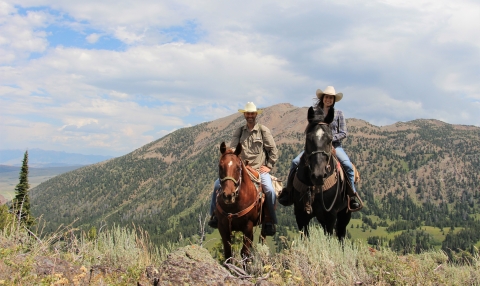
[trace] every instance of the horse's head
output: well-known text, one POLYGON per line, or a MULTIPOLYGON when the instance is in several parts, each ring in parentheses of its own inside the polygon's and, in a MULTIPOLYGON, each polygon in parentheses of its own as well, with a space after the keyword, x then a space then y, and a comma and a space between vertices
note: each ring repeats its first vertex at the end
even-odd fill
POLYGON ((221 156, 219 163, 219 175, 221 186, 221 191, 223 199, 225 204, 234 204, 240 188, 242 177, 242 163, 239 155, 242 151, 242 147, 241 142, 237 144, 235 151, 226 148, 225 142, 222 142, 220 146, 221 156))
POLYGON ((308 121, 309 123, 305 131, 306 135, 304 158, 305 165, 310 172, 310 180, 313 185, 323 185, 323 179, 327 176, 329 165, 329 160, 331 160, 331 152, 333 135, 329 125, 333 120, 333 115, 334 113, 333 108, 330 108, 329 114, 325 115, 322 109, 314 110, 311 106, 308 111, 308 121))

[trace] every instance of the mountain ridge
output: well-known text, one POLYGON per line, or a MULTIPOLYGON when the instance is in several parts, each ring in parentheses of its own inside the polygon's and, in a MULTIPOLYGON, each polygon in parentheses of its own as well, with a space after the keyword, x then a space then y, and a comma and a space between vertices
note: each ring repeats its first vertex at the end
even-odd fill
MULTIPOLYGON (((217 176, 217 166, 220 141, 230 142, 234 130, 245 122, 240 112, 219 119, 180 129, 145 145, 123 156, 89 166, 61 175, 41 184, 31 192, 33 211, 36 216, 43 215, 49 223, 48 227, 51 231, 61 224, 66 224, 78 219, 77 223, 86 228, 103 224, 136 224, 146 229, 157 243, 175 240, 180 233, 184 236, 194 235, 197 230, 199 215, 208 212, 213 183, 217 176)), ((465 200, 475 202, 465 210, 470 212, 479 210, 480 192, 475 193, 476 187, 480 185, 479 163, 480 128, 460 125, 453 125, 436 120, 421 119, 379 127, 360 119, 347 119, 349 135, 344 145, 348 153, 360 171, 362 178, 359 190, 367 205, 362 213, 391 216, 402 214, 402 219, 407 219, 410 214, 392 208, 389 204, 398 204, 397 200, 402 198, 422 204, 441 204, 465 200), (439 181, 433 174, 441 174, 444 181, 439 181), (466 150, 471 150, 472 155, 464 156, 466 150), (461 138, 450 141, 449 137, 461 138), (475 172, 467 172, 471 167, 475 172)), ((267 108, 258 117, 258 122, 270 128, 279 148, 279 158, 272 172, 276 177, 285 178, 291 161, 303 147, 307 108, 294 106, 290 104, 278 104, 267 108)), ((278 206, 280 225, 295 225, 290 209, 278 206)), ((452 208, 445 211, 452 212, 451 218, 442 213, 431 213, 439 219, 435 223, 450 223, 463 215, 452 208)))

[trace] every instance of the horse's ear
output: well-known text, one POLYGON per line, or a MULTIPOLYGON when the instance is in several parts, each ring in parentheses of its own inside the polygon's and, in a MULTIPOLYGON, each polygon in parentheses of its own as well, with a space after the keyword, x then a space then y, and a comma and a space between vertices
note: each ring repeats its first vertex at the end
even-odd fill
POLYGON ((325 123, 330 124, 334 119, 335 111, 333 107, 329 108, 328 114, 326 116, 324 120, 325 123))
POLYGON ((315 109, 314 111, 313 107, 311 107, 308 109, 308 113, 307 118, 309 122, 311 122, 315 116, 315 109))
POLYGON ((242 151, 242 144, 239 142, 236 147, 234 154, 238 156, 242 151))
POLYGON ((220 146, 220 150, 221 154, 224 154, 226 151, 226 146, 225 142, 222 142, 220 146))

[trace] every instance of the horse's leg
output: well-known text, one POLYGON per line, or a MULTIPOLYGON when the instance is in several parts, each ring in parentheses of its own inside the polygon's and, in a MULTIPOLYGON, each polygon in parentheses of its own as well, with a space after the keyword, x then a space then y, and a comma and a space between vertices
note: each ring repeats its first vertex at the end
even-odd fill
POLYGON ((303 232, 304 235, 308 237, 309 235, 309 233, 308 226, 311 219, 311 216, 306 213, 302 211, 296 214, 296 220, 299 231, 303 232))
POLYGON ((224 249, 224 259, 226 260, 232 257, 231 238, 231 233, 222 226, 219 223, 219 229, 218 227, 221 236, 224 249))
POLYGON ((329 235, 333 235, 333 231, 335 226, 335 222, 337 218, 337 217, 336 213, 332 211, 332 212, 325 213, 325 214, 321 216, 323 217, 317 216, 317 219, 321 224, 324 229, 325 233, 329 235))
POLYGON ((336 232, 337 238, 341 241, 343 241, 346 235, 347 227, 348 223, 350 222, 351 216, 351 212, 350 212, 345 209, 339 212, 337 216, 336 232))
POLYGON ((243 237, 243 246, 241 251, 242 257, 243 259, 250 258, 250 251, 253 239, 253 223, 252 221, 248 221, 248 223, 244 229, 243 232, 244 236, 243 237))

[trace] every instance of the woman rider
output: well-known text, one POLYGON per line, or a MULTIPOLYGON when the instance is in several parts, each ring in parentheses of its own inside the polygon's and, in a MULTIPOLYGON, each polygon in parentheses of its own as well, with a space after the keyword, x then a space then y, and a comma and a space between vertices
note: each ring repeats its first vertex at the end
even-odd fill
MULTIPOLYGON (((356 196, 356 190, 354 184, 354 173, 353 166, 348 156, 342 146, 342 142, 347 136, 347 128, 344 116, 342 110, 334 109, 334 120, 330 125, 333 137, 332 144, 335 149, 337 157, 345 170, 346 173, 353 191, 356 196)), ((323 109, 324 114, 328 114, 329 109, 334 107, 335 103, 339 101, 343 98, 343 93, 336 93, 333 86, 329 86, 323 91, 317 88, 316 95, 318 99, 314 107, 318 109, 323 109)), ((302 151, 292 162, 287 183, 287 187, 283 189, 282 193, 279 198, 279 202, 283 205, 292 205, 294 201, 290 201, 288 193, 292 190, 294 172, 299 163, 304 151, 302 151)), ((360 208, 360 204, 354 200, 355 196, 352 196, 350 202, 350 209, 354 210, 360 208)))

